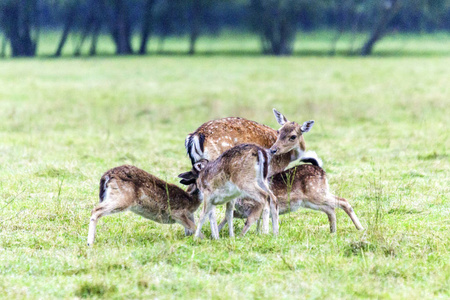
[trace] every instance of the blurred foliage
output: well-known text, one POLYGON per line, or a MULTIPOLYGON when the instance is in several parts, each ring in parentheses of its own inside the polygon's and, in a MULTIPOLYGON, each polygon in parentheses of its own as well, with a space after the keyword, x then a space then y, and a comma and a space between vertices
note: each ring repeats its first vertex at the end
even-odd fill
POLYGON ((332 40, 337 41, 343 32, 359 33, 364 32, 368 34, 367 40, 356 52, 370 44, 374 44, 391 31, 412 32, 430 32, 450 29, 450 0, 258 0, 244 0, 224 1, 202 0, 23 0, 16 1, 2 0, 0 4, 0 31, 3 37, 0 56, 5 56, 6 46, 10 47, 12 56, 35 56, 39 33, 44 29, 61 30, 61 37, 55 48, 55 56, 60 55, 69 35, 80 35, 80 40, 73 54, 78 55, 85 40, 91 39, 90 54, 95 56, 98 34, 106 34, 110 35, 116 47, 116 54, 145 54, 152 36, 159 36, 163 42, 165 37, 171 36, 188 35, 190 39, 188 54, 194 54, 196 42, 201 35, 219 33, 222 29, 256 33, 260 37, 262 53, 274 55, 288 55, 292 53, 294 40, 298 30, 332 30, 339 33, 332 40), (132 38, 139 35, 140 41, 139 49, 133 49, 132 38))

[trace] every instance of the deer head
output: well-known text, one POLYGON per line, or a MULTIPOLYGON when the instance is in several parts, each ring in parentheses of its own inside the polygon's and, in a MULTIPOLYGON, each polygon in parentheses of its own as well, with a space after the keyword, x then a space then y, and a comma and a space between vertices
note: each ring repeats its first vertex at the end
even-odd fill
POLYGON ((277 131, 277 139, 270 149, 270 153, 273 155, 278 155, 286 153, 294 149, 296 153, 296 159, 300 158, 306 149, 306 145, 303 137, 303 133, 309 132, 315 122, 312 120, 305 122, 301 126, 297 123, 288 121, 285 116, 275 109, 273 109, 274 114, 277 121, 282 127, 277 131))

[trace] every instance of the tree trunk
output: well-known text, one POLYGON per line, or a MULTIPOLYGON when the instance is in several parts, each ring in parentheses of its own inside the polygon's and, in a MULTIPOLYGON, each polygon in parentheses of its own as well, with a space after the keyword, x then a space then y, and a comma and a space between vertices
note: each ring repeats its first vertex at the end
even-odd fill
POLYGON ((69 10, 69 11, 66 17, 66 21, 64 25, 63 33, 54 56, 57 57, 61 56, 62 50, 67 40, 69 34, 72 28, 75 18, 76 11, 76 7, 74 4, 69 10))
POLYGON ((293 51, 293 37, 292 28, 293 24, 289 24, 287 20, 282 17, 275 19, 275 23, 272 24, 271 33, 269 39, 271 44, 272 54, 279 56, 286 55, 291 55, 293 51))
POLYGON ((90 47, 89 51, 89 55, 92 56, 96 55, 98 38, 103 21, 103 17, 107 12, 106 5, 104 0, 91 0, 89 3, 89 14, 87 18, 81 34, 81 38, 74 52, 74 56, 80 56, 82 47, 89 34, 92 32, 92 38, 90 47))
POLYGON ((6 54, 6 37, 4 36, 2 36, 2 42, 0 52, 0 56, 1 58, 5 58, 6 54))
POLYGON ((91 30, 92 24, 94 23, 92 19, 90 18, 89 17, 88 21, 83 29, 81 36, 81 38, 78 44, 75 49, 74 54, 74 56, 80 56, 82 47, 88 35, 91 30))
POLYGON ((150 37, 152 21, 152 9, 154 5, 155 1, 156 0, 148 0, 145 2, 144 13, 144 17, 143 21, 141 37, 141 41, 139 50, 139 54, 143 55, 146 54, 147 50, 147 45, 150 37))
POLYGON ((94 24, 93 32, 92 35, 92 39, 90 48, 89 53, 90 56, 95 56, 97 53, 97 47, 98 37, 100 32, 101 26, 100 20, 96 20, 94 24))
POLYGON ((116 53, 121 55, 128 54, 132 54, 131 41, 130 43, 131 37, 131 31, 130 24, 127 7, 125 0, 115 0, 115 20, 113 20, 113 29, 112 33, 116 46, 116 53))
POLYGON ((264 54, 279 55, 290 55, 293 51, 293 45, 295 38, 297 17, 299 12, 294 0, 284 5, 279 1, 273 1, 251 0, 252 16, 252 21, 254 28, 261 34, 262 49, 264 54))
POLYGON ((193 0, 191 15, 191 29, 190 36, 189 51, 189 55, 193 55, 195 52, 195 45, 197 40, 199 36, 199 32, 200 28, 202 10, 201 3, 202 0, 193 0))
POLYGON ((381 16, 380 20, 373 30, 371 35, 363 46, 361 50, 361 55, 364 56, 370 55, 372 53, 375 43, 383 37, 389 24, 398 12, 400 7, 399 0, 391 0, 387 1, 381 16))
MULTIPOLYGON (((335 0, 333 3, 334 8, 335 18, 334 22, 336 23, 337 31, 331 42, 331 45, 329 53, 330 56, 335 56, 337 51, 337 46, 338 42, 342 35, 345 30, 346 26, 347 16, 348 10, 350 10, 348 6, 349 6, 353 5, 351 3, 348 5, 349 0, 346 0, 342 2, 338 0, 335 0)), ((349 1, 352 2, 354 1, 349 1)))
POLYGON ((11 48, 11 53, 13 57, 30 56, 34 56, 36 52, 36 44, 31 37, 31 21, 32 13, 36 13, 36 5, 35 0, 22 0, 18 1, 12 2, 4 7, 4 17, 3 21, 6 25, 6 29, 5 32, 6 36, 10 42, 11 48))

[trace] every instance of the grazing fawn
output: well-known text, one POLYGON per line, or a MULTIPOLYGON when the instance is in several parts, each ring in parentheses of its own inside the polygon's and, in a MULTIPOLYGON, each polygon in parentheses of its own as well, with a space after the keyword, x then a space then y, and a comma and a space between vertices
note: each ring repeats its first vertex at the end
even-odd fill
MULTIPOLYGON (((325 171, 314 163, 315 165, 306 164, 297 166, 272 176, 269 180, 271 189, 277 199, 279 214, 285 214, 291 212, 295 212, 298 208, 303 207, 321 211, 327 214, 329 220, 331 233, 336 232, 336 219, 335 208, 340 208, 344 210, 351 219, 358 230, 363 230, 358 218, 349 203, 344 198, 338 197, 330 193, 325 171)), ((241 198, 236 201, 235 208, 234 217, 239 218, 247 218, 246 225, 248 222, 252 223, 259 218, 262 208, 260 204, 248 198, 241 198)), ((228 220, 225 218, 219 226, 219 232, 228 220)), ((233 224, 228 223, 230 227, 233 224)))
POLYGON ((193 165, 202 159, 206 159, 210 161, 214 160, 227 150, 237 145, 247 143, 255 144, 265 148, 270 148, 273 155, 269 167, 269 176, 283 171, 291 162, 301 158, 305 151, 306 145, 302 134, 310 131, 315 121, 307 121, 301 126, 294 122, 289 122, 286 117, 275 109, 273 109, 274 114, 278 122, 282 127, 277 131, 265 125, 260 124, 256 122, 236 117, 225 118, 217 120, 213 120, 203 124, 194 132, 188 135, 185 141, 185 147, 193 165))
POLYGON ((194 214, 201 202, 198 196, 198 190, 194 184, 189 186, 186 192, 175 185, 166 182, 136 167, 128 165, 124 165, 112 169, 108 171, 101 177, 99 194, 100 202, 92 211, 89 228, 88 241, 89 246, 94 243, 97 222, 100 217, 128 210, 140 215, 145 218, 164 224, 169 224, 178 223, 184 226, 186 235, 192 235, 196 228, 194 218, 194 214))
MULTIPOLYGON (((181 183, 186 184, 191 184, 196 182, 200 192, 200 196, 203 200, 203 206, 195 236, 196 237, 200 236, 202 226, 208 216, 210 220, 212 235, 214 239, 219 239, 219 233, 215 216, 215 206, 227 204, 226 218, 229 224, 232 224, 233 215, 234 202, 236 198, 242 197, 246 197, 259 204, 264 207, 268 197, 272 217, 273 231, 276 236, 278 233, 278 212, 276 200, 269 188, 267 180, 270 160, 267 150, 253 144, 241 144, 226 151, 215 160, 211 162, 203 159, 195 163, 191 171, 178 175, 182 179, 181 183)), ((254 220, 248 220, 242 232, 243 236, 247 231, 254 220)), ((229 232, 230 236, 234 235, 232 225, 229 225, 229 232)))

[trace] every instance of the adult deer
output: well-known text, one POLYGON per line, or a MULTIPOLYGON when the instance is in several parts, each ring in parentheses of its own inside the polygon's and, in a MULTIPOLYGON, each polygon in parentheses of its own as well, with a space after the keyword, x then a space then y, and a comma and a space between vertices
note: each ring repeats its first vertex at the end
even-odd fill
POLYGON ((92 211, 89 227, 88 240, 88 247, 94 243, 97 222, 100 217, 128 210, 159 223, 166 224, 178 223, 184 226, 186 235, 192 235, 196 228, 194 220, 194 214, 201 202, 198 196, 198 190, 194 184, 190 185, 186 192, 175 185, 168 183, 136 167, 128 165, 124 165, 109 170, 101 177, 99 194, 100 202, 92 211))
MULTIPOLYGON (((269 180, 270 184, 270 188, 276 197, 280 215, 296 211, 301 207, 322 211, 327 214, 329 220, 331 233, 336 232, 336 219, 335 208, 342 208, 351 219, 358 230, 364 230, 352 207, 346 199, 334 195, 329 191, 329 187, 326 176, 325 171, 314 163, 316 165, 300 165, 289 169, 273 176, 269 180)), ((247 198, 241 198, 236 201, 235 206, 234 217, 239 218, 247 218, 246 224, 251 223, 259 219, 263 206, 259 203, 247 198)), ((219 232, 228 220, 225 218, 219 226, 219 232)), ((228 223, 230 227, 233 223, 228 223)))
POLYGON ((210 161, 214 160, 227 150, 239 144, 250 143, 258 145, 268 149, 274 155, 270 161, 269 170, 269 176, 283 171, 290 163, 302 157, 306 149, 306 145, 303 137, 303 133, 309 132, 315 122, 313 120, 305 122, 301 125, 288 121, 286 117, 275 109, 273 109, 274 114, 281 128, 277 131, 265 125, 249 120, 236 117, 232 117, 209 121, 201 125, 197 130, 186 137, 185 144, 186 149, 193 165, 202 159, 206 159, 210 161))
MULTIPOLYGON (((192 184, 196 183, 200 192, 200 198, 203 199, 203 209, 201 213, 197 229, 195 233, 195 238, 200 236, 202 226, 208 216, 210 220, 212 236, 215 240, 219 238, 219 231, 217 225, 215 214, 215 206, 227 204, 226 218, 229 224, 232 224, 233 215, 234 202, 236 198, 245 197, 256 203, 264 207, 269 197, 270 209, 274 234, 278 235, 278 213, 276 200, 269 188, 267 180, 270 156, 265 149, 254 144, 242 144, 229 149, 222 154, 215 160, 209 163, 205 158, 195 163, 191 171, 179 175, 182 184, 192 184)), ((255 220, 249 218, 241 234, 245 234, 255 220)), ((234 235, 232 225, 229 225, 229 232, 230 236, 234 235)))

